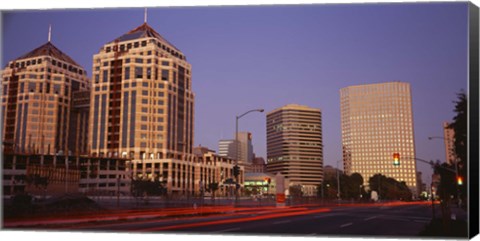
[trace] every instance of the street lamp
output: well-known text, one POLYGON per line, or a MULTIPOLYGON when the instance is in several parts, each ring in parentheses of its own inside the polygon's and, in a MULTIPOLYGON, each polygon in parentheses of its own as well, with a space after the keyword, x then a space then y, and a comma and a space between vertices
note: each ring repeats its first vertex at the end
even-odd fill
MULTIPOLYGON (((238 120, 242 117, 252 112, 264 112, 264 109, 252 109, 238 116, 236 116, 235 135, 235 151, 236 155, 235 162, 235 169, 239 170, 238 163, 239 155, 238 136, 238 120)), ((235 194, 236 192, 235 199, 235 204, 237 204, 238 200, 238 190, 237 185, 239 185, 238 174, 239 174, 238 171, 235 173, 236 185, 237 183, 236 188, 235 194)))

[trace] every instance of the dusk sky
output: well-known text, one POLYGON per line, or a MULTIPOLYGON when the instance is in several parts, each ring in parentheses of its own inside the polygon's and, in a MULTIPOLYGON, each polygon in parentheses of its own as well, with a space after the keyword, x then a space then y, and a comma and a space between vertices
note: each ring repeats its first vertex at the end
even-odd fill
MULTIPOLYGON (((452 120, 456 93, 462 89, 467 90, 467 3, 344 4, 276 6, 148 8, 148 24, 184 53, 192 67, 192 81, 195 94, 195 146, 201 145, 217 151, 218 140, 234 138, 235 117, 251 109, 264 108, 267 113, 286 104, 295 103, 321 109, 323 125, 324 164, 333 166, 342 158, 341 141, 339 90, 345 86, 393 81, 410 82, 412 91, 416 157, 427 160, 446 160, 443 140, 428 140, 427 136, 443 136, 442 122, 452 120)), ((4 11, 2 25, 2 68, 10 61, 47 42, 48 24, 52 24, 52 43, 70 56, 91 74, 93 56, 105 44, 143 23, 144 8, 123 9, 69 10, 41 11, 4 11)), ((239 130, 252 132, 255 155, 266 158, 266 113, 252 113, 240 119, 239 130)), ((418 162, 417 168, 424 173, 423 182, 430 183, 431 167, 418 162)))

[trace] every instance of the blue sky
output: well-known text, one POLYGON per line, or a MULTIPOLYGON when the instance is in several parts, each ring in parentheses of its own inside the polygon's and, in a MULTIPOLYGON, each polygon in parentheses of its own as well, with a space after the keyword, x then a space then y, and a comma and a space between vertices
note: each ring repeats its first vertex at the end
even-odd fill
MULTIPOLYGON (((207 146, 216 151, 219 139, 233 138, 236 116, 250 109, 263 108, 268 112, 291 102, 321 109, 323 117, 324 159, 326 165, 335 165, 336 161, 341 159, 341 143, 339 89, 351 85, 384 82, 397 80, 411 83, 412 90, 416 153, 419 158, 445 161, 443 140, 428 140, 427 136, 443 136, 442 123, 453 118, 453 101, 460 89, 467 89, 467 3, 344 4, 279 6, 199 7, 168 7, 148 9, 148 23, 184 53, 192 66, 193 89, 196 95, 195 106, 195 145, 207 146)), ((52 23, 52 42, 91 73, 93 55, 106 43, 143 23, 143 8, 105 9, 81 10, 3 11, 2 32, 2 67, 8 61, 18 57, 47 41, 48 25, 52 23)), ((265 113, 252 113, 240 119, 240 130, 253 132, 254 152, 259 156, 266 157, 265 113)), ((430 180, 431 168, 420 163, 417 168, 425 173, 424 180, 430 180)))

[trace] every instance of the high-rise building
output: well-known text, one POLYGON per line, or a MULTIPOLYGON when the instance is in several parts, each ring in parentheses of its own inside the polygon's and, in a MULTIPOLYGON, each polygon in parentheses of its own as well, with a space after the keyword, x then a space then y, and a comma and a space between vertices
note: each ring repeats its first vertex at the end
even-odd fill
POLYGON ((248 165, 252 164, 253 159, 253 155, 252 134, 249 132, 238 132, 238 147, 239 151, 237 155, 236 149, 237 145, 235 145, 235 139, 224 140, 220 140, 219 142, 218 155, 223 156, 229 157, 234 159, 238 159, 239 163, 243 165, 248 165))
POLYGON ((280 173, 284 175, 291 185, 303 185, 306 193, 312 195, 316 194, 316 186, 322 182, 323 178, 323 152, 321 111, 317 109, 295 104, 290 104, 274 110, 267 114, 267 172, 274 174, 280 173))
POLYGON ((235 144, 235 140, 231 139, 223 139, 225 140, 220 140, 218 144, 218 155, 221 156, 231 158, 235 158, 236 152, 235 144))
MULTIPOLYGON (((75 151, 68 148, 76 145, 75 141, 82 143, 86 142, 86 134, 72 139, 68 136, 75 129, 86 125, 87 119, 84 115, 89 113, 81 112, 75 126, 71 126, 71 116, 74 108, 73 97, 78 92, 88 91, 90 86, 85 70, 71 58, 56 47, 50 41, 20 57, 9 62, 2 75, 3 79, 2 116, 3 140, 5 148, 4 152, 47 154, 66 154, 75 151)), ((87 151, 83 149, 78 152, 87 151)))
POLYGON ((455 137, 454 133, 455 133, 453 128, 449 127, 450 124, 447 122, 443 122, 444 136, 445 151, 446 157, 446 163, 450 164, 450 165, 456 162, 456 156, 454 150, 454 143, 455 137))
POLYGON ((344 169, 347 175, 358 173, 362 175, 366 186, 369 178, 378 173, 394 178, 398 181, 403 181, 416 193, 417 182, 414 142, 414 136, 410 84, 403 82, 386 82, 388 83, 370 84, 345 87, 340 90, 343 155, 344 169), (393 153, 400 153, 400 166, 393 165, 393 153))
POLYGON ((143 24, 108 43, 103 46, 93 59, 93 71, 89 144, 92 154, 102 156, 119 156, 132 158, 133 178, 158 178, 167 181, 168 192, 179 192, 183 193, 198 190, 198 182, 194 182, 193 173, 200 170, 195 170, 193 150, 194 96, 191 83, 191 66, 182 52, 164 38, 146 23, 143 24))
POLYGON ((249 132, 238 132, 237 136, 238 140, 239 150, 238 156, 238 160, 240 163, 244 163, 246 165, 251 165, 253 160, 253 151, 252 138, 252 134, 249 132))

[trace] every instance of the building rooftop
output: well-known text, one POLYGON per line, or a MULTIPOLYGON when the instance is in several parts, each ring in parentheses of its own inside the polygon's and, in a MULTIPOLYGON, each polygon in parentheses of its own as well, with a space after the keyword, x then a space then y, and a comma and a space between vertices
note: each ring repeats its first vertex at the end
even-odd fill
POLYGON ((148 38, 150 37, 155 38, 165 43, 166 43, 176 50, 180 52, 180 50, 178 49, 164 38, 149 25, 147 23, 143 23, 143 24, 132 30, 126 33, 110 42, 108 43, 127 41, 133 40, 135 39, 148 38))
POLYGON ((39 47, 16 59, 15 60, 25 59, 30 58, 44 56, 50 56, 57 59, 76 66, 81 67, 78 63, 77 63, 70 57, 57 48, 57 47, 50 42, 47 42, 39 47))
POLYGON ((314 108, 303 105, 295 104, 288 104, 286 105, 281 107, 273 110, 267 113, 267 115, 281 110, 299 110, 316 111, 322 111, 318 108, 314 108))

